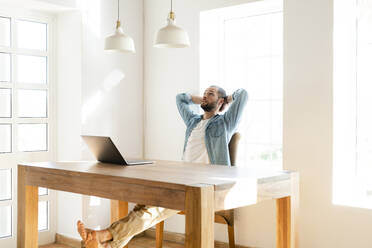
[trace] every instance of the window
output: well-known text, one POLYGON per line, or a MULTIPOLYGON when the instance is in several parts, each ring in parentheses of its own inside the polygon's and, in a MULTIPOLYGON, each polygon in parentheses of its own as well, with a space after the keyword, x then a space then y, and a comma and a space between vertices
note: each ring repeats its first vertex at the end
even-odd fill
MULTIPOLYGON (((17 198, 16 192, 17 178, 17 161, 42 161, 54 159, 54 102, 52 68, 53 53, 52 49, 52 21, 51 17, 26 14, 11 10, 4 13, 0 11, 0 160, 0 247, 16 247, 15 232, 16 228, 17 198)), ((51 220, 55 198, 54 192, 39 187, 39 227, 41 243, 55 234, 53 218, 51 220)))
POLYGON ((372 208, 372 184, 370 179, 372 174, 372 117, 370 109, 372 105, 372 72, 370 68, 372 63, 372 0, 351 0, 347 1, 335 2, 334 60, 334 176, 334 203, 350 206, 372 208))
POLYGON ((229 95, 238 88, 244 88, 248 91, 249 99, 244 116, 238 130, 242 135, 242 139, 239 145, 238 160, 238 165, 253 166, 264 166, 282 168, 282 101, 283 83, 282 28, 283 24, 282 5, 281 1, 261 1, 219 9, 201 12, 200 17, 200 84, 202 93, 209 85, 218 85, 225 89, 229 95))

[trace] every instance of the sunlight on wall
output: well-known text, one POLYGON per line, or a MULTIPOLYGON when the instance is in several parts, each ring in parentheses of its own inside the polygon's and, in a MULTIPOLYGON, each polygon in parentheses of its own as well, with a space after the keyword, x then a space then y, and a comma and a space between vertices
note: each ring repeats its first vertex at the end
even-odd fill
POLYGON ((107 92, 111 91, 115 86, 119 84, 119 82, 125 78, 125 74, 121 71, 118 69, 114 69, 104 80, 103 85, 103 89, 107 92))
POLYGON ((119 69, 115 69, 109 73, 103 81, 102 88, 102 89, 97 90, 97 92, 88 98, 88 99, 84 104, 82 108, 82 124, 84 125, 91 114, 94 113, 102 102, 106 94, 108 93, 116 86, 125 78, 125 74, 120 70, 119 69))
POLYGON ((102 103, 103 95, 102 91, 97 91, 93 96, 89 97, 87 101, 84 104, 82 108, 82 124, 84 125, 86 122, 89 116, 96 110, 98 106, 102 103))

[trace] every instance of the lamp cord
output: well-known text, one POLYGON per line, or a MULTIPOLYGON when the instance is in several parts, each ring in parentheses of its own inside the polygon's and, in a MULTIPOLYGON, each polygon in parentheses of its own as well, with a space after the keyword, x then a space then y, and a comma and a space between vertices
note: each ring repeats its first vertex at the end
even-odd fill
POLYGON ((118 1, 118 19, 117 19, 119 22, 119 8, 120 10, 119 0, 118 1))
POLYGON ((174 1, 171 0, 171 12, 173 12, 173 5, 172 2, 174 1))

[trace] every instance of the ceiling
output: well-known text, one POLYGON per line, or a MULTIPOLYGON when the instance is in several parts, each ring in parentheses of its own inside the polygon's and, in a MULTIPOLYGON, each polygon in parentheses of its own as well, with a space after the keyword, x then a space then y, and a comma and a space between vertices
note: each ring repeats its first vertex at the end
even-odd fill
POLYGON ((82 1, 83 0, 0 0, 0 4, 1 6, 17 8, 24 8, 41 11, 52 12, 60 12, 72 10, 77 9, 78 3, 82 1))

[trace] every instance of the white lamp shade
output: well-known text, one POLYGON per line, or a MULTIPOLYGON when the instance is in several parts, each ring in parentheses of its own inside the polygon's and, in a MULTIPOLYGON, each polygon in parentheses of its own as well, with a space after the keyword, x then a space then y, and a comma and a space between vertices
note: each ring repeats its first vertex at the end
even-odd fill
POLYGON ((124 34, 124 33, 121 27, 117 27, 114 35, 110 36, 105 39, 105 45, 104 49, 107 50, 114 50, 119 51, 125 53, 135 53, 134 41, 133 40, 130 36, 124 34))
POLYGON ((189 47, 190 45, 189 38, 187 32, 181 28, 175 25, 173 20, 169 19, 168 20, 168 25, 160 29, 157 34, 155 42, 154 47, 163 48, 182 48, 189 47))

